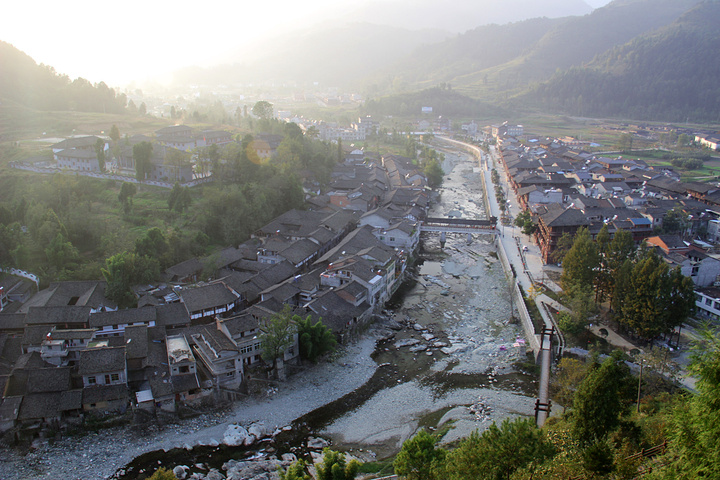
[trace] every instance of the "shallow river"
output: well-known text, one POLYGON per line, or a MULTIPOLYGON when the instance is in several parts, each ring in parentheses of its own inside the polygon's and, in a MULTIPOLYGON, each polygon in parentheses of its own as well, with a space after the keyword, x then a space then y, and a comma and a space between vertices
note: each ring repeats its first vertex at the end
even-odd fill
MULTIPOLYGON (((322 429, 320 434, 331 438, 334 444, 356 451, 368 449, 379 458, 394 454, 404 441, 422 427, 435 429, 452 420, 453 426, 442 441, 451 442, 509 416, 532 415, 536 385, 534 376, 521 370, 527 359, 525 349, 515 341, 522 336, 521 328, 511 321, 508 286, 490 235, 475 235, 469 245, 465 234, 448 234, 445 247, 441 249, 438 234, 424 233, 421 259, 414 280, 408 283, 389 310, 404 328, 378 344, 374 357, 378 364, 391 366, 396 373, 384 387, 356 408, 335 419, 322 429)), ((443 166, 446 174, 441 195, 428 216, 438 217, 452 215, 467 218, 485 218, 480 173, 475 173, 473 159, 463 154, 457 156, 446 153, 448 159, 443 166)))

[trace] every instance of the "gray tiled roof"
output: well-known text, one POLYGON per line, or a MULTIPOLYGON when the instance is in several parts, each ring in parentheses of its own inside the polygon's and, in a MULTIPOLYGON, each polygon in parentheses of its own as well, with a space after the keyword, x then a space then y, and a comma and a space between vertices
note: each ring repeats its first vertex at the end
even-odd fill
POLYGON ((215 283, 201 287, 184 289, 179 293, 186 307, 189 312, 198 312, 204 310, 227 305, 234 302, 238 299, 224 283, 215 283))
POLYGON ((33 369, 28 371, 27 386, 27 393, 61 392, 69 389, 71 385, 70 383, 71 373, 69 367, 56 367, 50 368, 33 369))
POLYGON ((128 400, 129 396, 127 385, 101 385, 99 386, 88 387, 82 389, 82 404, 94 404, 106 401, 128 400))
POLYGON ((130 325, 137 323, 148 324, 152 321, 156 321, 156 312, 154 308, 134 308, 129 309, 105 312, 99 312, 90 315, 89 321, 89 325, 94 328, 100 328, 106 326, 125 324, 130 325))
POLYGON ((29 308, 26 318, 26 325, 80 325, 87 326, 90 315, 91 307, 87 306, 35 306, 29 308))
POLYGON ((107 347, 82 350, 79 353, 78 370, 78 375, 86 375, 99 374, 118 371, 125 370, 125 346, 120 347, 107 347))
POLYGON ((178 302, 174 303, 159 305, 155 307, 156 315, 156 325, 161 325, 170 328, 184 326, 190 324, 190 316, 184 303, 178 302))

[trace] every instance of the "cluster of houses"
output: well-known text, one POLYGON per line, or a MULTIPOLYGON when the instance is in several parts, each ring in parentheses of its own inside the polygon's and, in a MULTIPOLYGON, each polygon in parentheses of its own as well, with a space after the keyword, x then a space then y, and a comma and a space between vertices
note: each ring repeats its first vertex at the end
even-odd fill
POLYGON ((136 166, 133 156, 133 147, 143 141, 150 142, 153 146, 150 171, 146 175, 146 180, 176 182, 186 183, 194 178, 193 167, 190 154, 200 148, 216 145, 224 145, 234 141, 230 132, 219 130, 211 130, 197 131, 187 125, 176 125, 163 128, 155 132, 155 136, 135 135, 120 140, 116 146, 111 140, 98 137, 94 135, 68 138, 51 146, 54 161, 59 169, 83 172, 100 172, 106 170, 135 177, 136 166), (104 162, 104 168, 101 168, 96 150, 98 141, 102 141, 104 162))
MULTIPOLYGON (((56 429, 82 422, 86 417, 128 411, 173 412, 183 405, 227 398, 247 388, 251 372, 265 372, 261 335, 262 324, 289 305, 295 314, 320 320, 344 343, 361 331, 400 285, 407 264, 419 241, 419 224, 429 207, 426 181, 409 159, 390 155, 369 163, 361 151, 352 151, 334 173, 329 191, 309 198, 306 210, 290 210, 255 232, 246 243, 224 249, 207 258, 193 258, 165 270, 163 283, 135 286, 138 307, 121 310, 105 296, 106 282, 96 281, 54 283, 35 294, 5 302, 0 317, 0 432, 32 436, 49 428, 56 429)), ((297 337, 277 363, 284 366, 300 364, 297 337)))
POLYGON ((560 238, 565 234, 572 236, 581 228, 587 228, 593 239, 605 225, 611 236, 619 230, 630 231, 637 245, 643 243, 653 248, 672 268, 677 267, 696 284, 698 315, 720 319, 720 267, 720 256, 715 254, 715 246, 720 240, 720 186, 711 183, 681 182, 679 175, 670 168, 656 169, 640 160, 596 156, 581 149, 581 145, 572 145, 557 139, 543 138, 526 138, 518 141, 517 127, 510 129, 503 125, 493 129, 502 165, 519 206, 530 213, 536 226, 535 237, 545 263, 553 263, 560 238), (669 213, 673 222, 681 221, 671 234, 659 234, 669 213))

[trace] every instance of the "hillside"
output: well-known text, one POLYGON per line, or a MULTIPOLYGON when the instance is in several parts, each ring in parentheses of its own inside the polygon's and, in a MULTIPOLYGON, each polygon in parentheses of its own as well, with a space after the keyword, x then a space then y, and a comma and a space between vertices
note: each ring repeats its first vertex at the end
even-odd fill
POLYGON ((655 32, 641 36, 598 57, 584 68, 575 67, 557 74, 549 81, 533 90, 530 95, 522 97, 523 101, 534 101, 541 107, 572 114, 591 116, 609 116, 657 120, 679 121, 688 120, 717 122, 720 118, 720 85, 717 80, 720 76, 720 67, 715 61, 708 61, 720 48, 720 31, 716 28, 720 17, 720 4, 716 2, 705 2, 690 10, 674 23, 655 32))
POLYGON ((555 19, 540 18, 511 24, 483 26, 444 42, 420 49, 383 73, 390 77, 400 77, 412 87, 421 88, 447 81, 466 94, 478 98, 521 91, 531 83, 548 79, 557 71, 585 64, 610 49, 624 44, 637 36, 669 24, 698 2, 698 0, 643 0, 617 1, 597 10, 588 15, 555 19))
POLYGON ((50 66, 38 65, 33 59, 10 44, 0 40, 0 102, 13 102, 21 106, 37 110, 69 110, 87 112, 112 113, 121 113, 125 110, 126 99, 124 94, 118 95, 103 82, 93 85, 87 80, 80 78, 71 81, 69 77, 59 74, 50 66))

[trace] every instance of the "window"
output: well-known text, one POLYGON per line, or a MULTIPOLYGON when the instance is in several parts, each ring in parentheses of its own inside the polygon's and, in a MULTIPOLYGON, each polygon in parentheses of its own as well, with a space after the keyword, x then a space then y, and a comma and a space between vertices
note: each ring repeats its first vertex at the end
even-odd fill
POLYGON ((711 305, 712 303, 712 299, 710 298, 706 298, 705 300, 705 304, 707 305, 711 305))
POLYGON ((190 370, 188 365, 184 365, 179 367, 179 372, 182 373, 189 373, 190 370))
POLYGON ((111 375, 111 381, 116 382, 120 380, 120 377, 118 373, 114 373, 112 374, 111 375))
POLYGON ((87 381, 89 385, 95 385, 96 383, 96 377, 94 376, 92 376, 87 378, 87 381))
POLYGON ((242 354, 246 354, 252 352, 253 349, 253 345, 246 345, 240 348, 240 353, 242 354))
POLYGON ((226 375, 228 377, 234 377, 235 372, 233 371, 229 371, 231 372, 227 372, 226 375))

